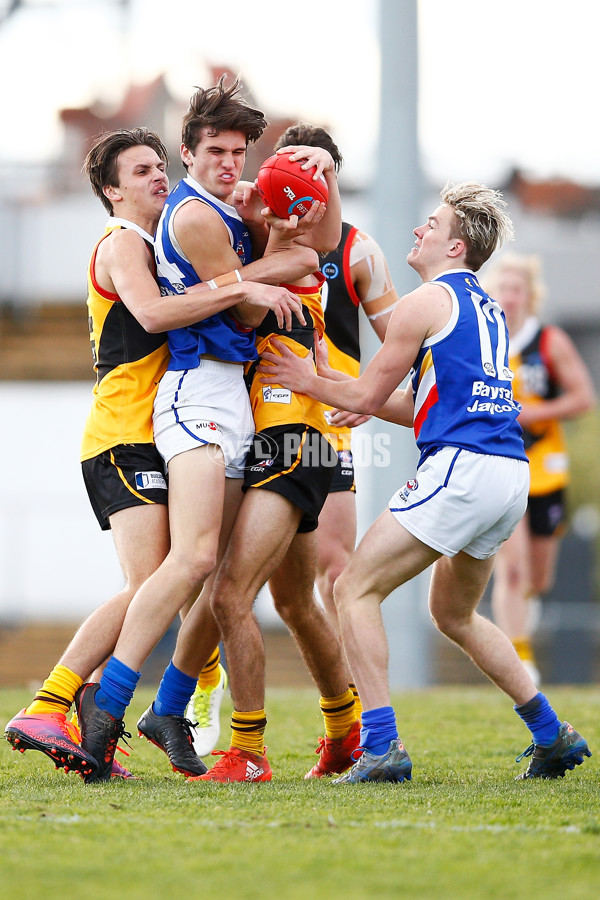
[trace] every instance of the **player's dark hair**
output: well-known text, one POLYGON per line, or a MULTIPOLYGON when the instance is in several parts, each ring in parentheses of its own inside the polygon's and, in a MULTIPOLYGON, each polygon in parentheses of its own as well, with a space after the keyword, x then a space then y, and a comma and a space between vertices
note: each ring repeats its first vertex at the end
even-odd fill
POLYGON ((188 110, 182 121, 182 142, 193 154, 201 138, 202 129, 207 129, 210 135, 214 136, 222 132, 235 131, 243 133, 246 137, 246 143, 252 143, 259 139, 268 123, 260 110, 250 107, 241 96, 242 88, 239 75, 227 89, 224 85, 226 75, 222 75, 216 86, 207 89, 197 88, 191 98, 188 110))
POLYGON ((125 129, 104 133, 96 137, 93 145, 88 153, 84 162, 82 171, 89 177, 93 191, 99 198, 111 216, 114 215, 112 205, 103 192, 104 187, 119 187, 118 170, 118 158, 123 151, 135 146, 147 146, 154 150, 164 163, 168 164, 168 154, 166 148, 158 136, 153 132, 144 127, 140 127, 132 129, 125 129))
POLYGON ((275 151, 285 146, 296 145, 303 145, 321 148, 327 150, 333 158, 336 174, 340 169, 343 163, 343 157, 336 144, 330 135, 324 128, 304 122, 300 122, 287 128, 285 132, 280 136, 274 146, 275 151))

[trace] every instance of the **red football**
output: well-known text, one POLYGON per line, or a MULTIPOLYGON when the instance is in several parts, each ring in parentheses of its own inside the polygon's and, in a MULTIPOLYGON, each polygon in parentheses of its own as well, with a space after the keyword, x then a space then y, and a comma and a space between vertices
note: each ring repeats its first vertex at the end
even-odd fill
POLYGON ((272 155, 260 167, 257 178, 258 189, 264 202, 274 214, 281 218, 288 218, 292 215, 304 216, 309 210, 313 201, 317 200, 326 204, 328 200, 328 189, 326 179, 321 175, 317 180, 313 180, 314 166, 304 171, 301 167, 304 161, 290 161, 290 153, 272 155))

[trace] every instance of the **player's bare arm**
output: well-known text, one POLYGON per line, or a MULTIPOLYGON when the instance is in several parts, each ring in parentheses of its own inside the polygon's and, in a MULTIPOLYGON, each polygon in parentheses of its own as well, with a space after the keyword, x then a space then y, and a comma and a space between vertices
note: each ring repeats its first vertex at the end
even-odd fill
MULTIPOLYGON (((414 417, 414 403, 412 390, 410 386, 394 391, 384 405, 375 413, 376 417, 392 423, 412 429, 414 417)), ((329 419, 330 424, 339 427, 356 427, 367 421, 372 417, 341 410, 333 409, 330 414, 329 419)))
POLYGON ((202 281, 206 281, 240 266, 240 260, 231 245, 228 231, 220 215, 206 203, 194 199, 184 204, 176 213, 173 220, 175 235, 181 249, 202 281))
POLYGON ((371 326, 381 341, 383 341, 392 312, 399 298, 394 287, 383 251, 372 237, 364 232, 358 231, 354 236, 350 252, 350 269, 353 284, 363 309, 369 320, 371 326))
MULTIPOLYGON (((201 279, 206 283, 239 269, 242 280, 267 281, 273 284, 288 280, 289 276, 303 275, 316 269, 316 254, 306 247, 297 246, 290 240, 286 255, 281 254, 273 259, 266 257, 242 268, 238 257, 231 246, 227 230, 220 216, 206 204, 200 201, 190 201, 179 210, 175 218, 175 233, 180 246, 201 279), (203 236, 201 241, 197 240, 199 232, 203 236)), ((258 292, 255 287, 241 294, 239 302, 230 306, 232 314, 246 327, 256 327, 270 308, 276 313, 279 324, 291 330, 292 312, 303 322, 303 315, 296 298, 291 302, 291 293, 283 290, 258 292)), ((232 277, 231 282, 237 281, 237 277, 232 277)), ((226 286, 216 281, 219 287, 226 286)))
MULTIPOLYGON (((376 417, 390 422, 408 427, 413 426, 414 406, 412 390, 409 385, 406 389, 398 389, 394 391, 384 405, 375 413, 376 417)), ((336 381, 348 381, 354 377, 334 369, 329 364, 327 345, 324 339, 319 339, 315 331, 315 359, 317 372, 320 376, 336 381)), ((330 412, 328 418, 329 423, 336 427, 357 427, 369 420, 371 416, 334 408, 330 412)))
POLYGON ((301 305, 296 295, 285 288, 268 285, 236 282, 213 291, 206 283, 198 284, 185 293, 162 297, 154 277, 152 258, 144 241, 136 231, 125 229, 114 230, 100 245, 96 259, 96 277, 102 289, 117 294, 146 331, 156 333, 187 326, 238 304, 246 304, 257 307, 263 312, 268 309, 273 310, 281 327, 291 328, 292 314, 302 316, 301 305))
MULTIPOLYGON (((175 233, 180 246, 201 279, 206 282, 239 267, 243 279, 274 284, 293 281, 313 272, 318 266, 318 257, 309 247, 299 245, 295 240, 297 232, 304 233, 311 225, 301 227, 270 227, 274 234, 269 236, 269 246, 278 251, 277 256, 261 258, 242 268, 238 256, 231 246, 227 229, 218 213, 201 201, 192 201, 185 204, 175 215, 175 233), (198 233, 202 233, 202 241, 198 240, 198 233)), ((319 219, 317 209, 314 218, 319 219)))
POLYGON ((553 373, 559 385, 561 392, 557 397, 532 403, 523 403, 519 421, 523 428, 536 423, 552 419, 561 420, 573 418, 589 410, 595 404, 595 391, 589 372, 569 336, 561 329, 554 327, 550 331, 548 343, 548 352, 552 366, 553 373))
POLYGON ((259 369, 263 383, 276 383, 297 392, 306 394, 333 407, 367 415, 376 414, 409 372, 423 342, 444 327, 450 315, 451 301, 446 291, 438 285, 425 284, 401 299, 392 314, 383 345, 358 379, 335 381, 324 378, 316 373, 311 359, 300 360, 301 366, 289 358, 293 355, 281 342, 276 345, 281 354, 265 353, 259 369))

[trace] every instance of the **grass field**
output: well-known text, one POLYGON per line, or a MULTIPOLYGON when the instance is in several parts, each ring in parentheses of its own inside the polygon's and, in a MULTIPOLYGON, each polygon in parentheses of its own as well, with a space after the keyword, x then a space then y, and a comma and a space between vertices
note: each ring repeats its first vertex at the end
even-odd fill
MULTIPOLYGON (((600 894, 600 691, 590 688, 554 688, 547 691, 557 711, 585 735, 595 755, 560 781, 514 782, 514 776, 526 766, 513 760, 528 744, 528 733, 499 691, 487 688, 438 688, 395 695, 394 700, 404 740, 413 760, 413 782, 402 785, 332 786, 330 782, 303 781, 303 775, 313 763, 317 737, 322 731, 315 692, 271 690, 268 695, 268 745, 274 776, 272 783, 253 785, 189 784, 171 772, 165 757, 147 742, 135 739, 128 765, 141 779, 86 787, 79 777, 55 771, 47 757, 31 751, 22 756, 0 741, 0 898, 68 898, 224 898, 228 900, 328 900, 332 898, 487 898, 597 899, 600 894)), ((28 690, 0 690, 0 721, 2 725, 31 698, 28 690)), ((153 695, 140 689, 127 719, 130 731, 153 695)), ((227 744, 229 706, 223 709, 223 743, 227 744)))

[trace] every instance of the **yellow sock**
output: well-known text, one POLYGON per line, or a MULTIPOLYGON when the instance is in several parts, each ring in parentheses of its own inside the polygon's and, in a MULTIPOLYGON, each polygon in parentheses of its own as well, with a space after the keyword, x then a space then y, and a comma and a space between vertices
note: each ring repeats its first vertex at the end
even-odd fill
POLYGON ((522 661, 534 663, 534 655, 530 639, 526 637, 521 637, 513 640, 512 642, 519 657, 522 661))
POLYGON ((320 707, 324 718, 326 737, 333 739, 338 739, 346 736, 353 724, 357 719, 354 696, 350 686, 344 693, 336 697, 320 698, 320 707))
POLYGON ((355 684, 353 683, 349 683, 349 687, 352 692, 354 699, 354 708, 357 719, 360 721, 361 719, 363 709, 359 694, 355 684))
POLYGON ((67 713, 73 702, 75 694, 84 681, 70 669, 59 664, 54 668, 37 693, 33 701, 27 708, 26 713, 30 714, 67 713))
POLYGON ((218 645, 217 647, 200 673, 198 680, 198 686, 203 690, 216 687, 220 678, 220 672, 219 668, 220 660, 220 651, 218 645))
POLYGON ((231 746, 260 756, 264 755, 264 733, 267 722, 265 709, 245 712, 233 711, 231 721, 232 735, 231 746))

